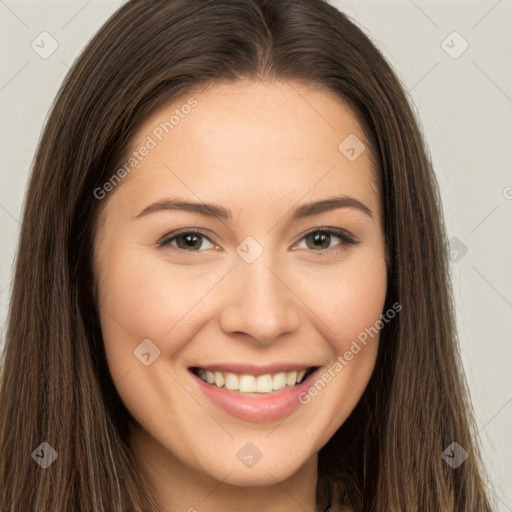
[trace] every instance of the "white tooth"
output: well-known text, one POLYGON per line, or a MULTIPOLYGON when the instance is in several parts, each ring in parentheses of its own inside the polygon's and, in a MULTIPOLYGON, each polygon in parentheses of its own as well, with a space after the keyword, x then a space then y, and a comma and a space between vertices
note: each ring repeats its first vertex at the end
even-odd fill
POLYGON ((296 384, 297 380, 297 371, 290 371, 292 372, 287 372, 286 377, 286 381, 288 386, 293 386, 296 384))
POLYGON ((216 386, 220 388, 224 386, 224 378, 222 374, 222 373, 217 371, 216 373, 215 371, 215 382, 216 386))
POLYGON ((284 388, 286 385, 286 373, 284 372, 279 372, 273 376, 272 381, 273 390, 278 390, 284 388))
POLYGON ((257 376, 245 374, 239 375, 227 372, 225 373, 218 371, 214 372, 204 369, 199 369, 197 373, 204 381, 215 385, 220 388, 225 387, 225 389, 233 391, 238 390, 243 393, 249 393, 253 392, 264 393, 269 393, 273 390, 280 390, 288 386, 293 386, 303 381, 305 375, 307 370, 284 372, 280 372, 273 375, 268 374, 257 376))
POLYGON ((272 377, 269 373, 265 375, 257 376, 256 381, 256 391, 259 393, 268 393, 272 391, 273 389, 272 381, 272 377))
POLYGON ((232 373, 226 373, 225 376, 225 386, 227 390, 238 390, 239 388, 239 383, 238 376, 232 373))
POLYGON ((256 380, 255 376, 251 375, 242 375, 239 380, 239 390, 242 392, 256 392, 257 388, 256 384, 256 380))

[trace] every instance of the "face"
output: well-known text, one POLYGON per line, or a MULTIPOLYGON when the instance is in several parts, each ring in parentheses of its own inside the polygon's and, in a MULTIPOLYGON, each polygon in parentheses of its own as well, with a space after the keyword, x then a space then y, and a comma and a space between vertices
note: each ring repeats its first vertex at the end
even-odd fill
POLYGON ((368 147, 361 152, 366 138, 352 111, 337 96, 294 83, 245 82, 219 84, 163 108, 144 122, 131 146, 137 154, 120 182, 106 196, 94 243, 98 306, 109 368, 119 395, 134 419, 133 438, 141 441, 154 463, 166 469, 248 487, 285 480, 316 461, 317 453, 343 423, 358 402, 373 371, 378 345, 378 334, 363 344, 356 339, 379 320, 386 296, 386 266, 381 214, 368 147))

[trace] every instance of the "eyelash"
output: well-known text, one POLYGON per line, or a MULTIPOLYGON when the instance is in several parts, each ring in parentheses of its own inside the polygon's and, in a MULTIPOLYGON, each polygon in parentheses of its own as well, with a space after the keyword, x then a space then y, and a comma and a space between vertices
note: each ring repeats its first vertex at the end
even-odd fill
MULTIPOLYGON (((335 248, 348 245, 353 246, 358 244, 358 242, 344 231, 339 229, 316 228, 306 233, 299 241, 300 242, 310 235, 317 233, 333 235, 341 240, 341 242, 333 248, 323 249, 319 250, 307 249, 308 251, 322 255, 338 252, 335 248)), ((211 244, 216 245, 211 240, 206 233, 200 230, 191 230, 189 228, 170 233, 161 238, 156 244, 160 247, 171 246, 172 241, 181 235, 198 235, 203 238, 206 238, 211 244)), ((176 246, 171 247, 176 250, 186 253, 193 253, 204 252, 201 250, 190 250, 182 249, 176 246)))

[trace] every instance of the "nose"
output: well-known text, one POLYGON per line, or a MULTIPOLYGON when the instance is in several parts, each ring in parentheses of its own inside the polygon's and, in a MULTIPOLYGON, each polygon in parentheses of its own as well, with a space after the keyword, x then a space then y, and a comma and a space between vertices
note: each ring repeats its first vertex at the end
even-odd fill
POLYGON ((283 271, 264 256, 266 251, 257 260, 249 264, 243 261, 239 261, 231 276, 233 284, 226 305, 221 314, 221 325, 225 333, 246 334, 261 344, 269 344, 284 334, 293 332, 298 329, 300 322, 299 306, 300 302, 289 286, 283 271))

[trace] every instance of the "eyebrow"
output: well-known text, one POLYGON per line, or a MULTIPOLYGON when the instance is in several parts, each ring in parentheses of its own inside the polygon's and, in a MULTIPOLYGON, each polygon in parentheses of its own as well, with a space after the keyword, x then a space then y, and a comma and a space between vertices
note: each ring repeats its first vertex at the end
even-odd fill
MULTIPOLYGON (((187 211, 222 220, 232 220, 232 212, 227 208, 215 204, 200 202, 192 202, 179 199, 166 199, 150 205, 140 212, 135 218, 139 218, 154 212, 172 210, 187 211)), ((351 208, 356 209, 373 218, 372 211, 365 204, 354 198, 346 196, 335 196, 323 200, 309 203, 300 206, 293 211, 290 220, 293 221, 341 208, 351 208)))

